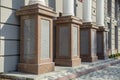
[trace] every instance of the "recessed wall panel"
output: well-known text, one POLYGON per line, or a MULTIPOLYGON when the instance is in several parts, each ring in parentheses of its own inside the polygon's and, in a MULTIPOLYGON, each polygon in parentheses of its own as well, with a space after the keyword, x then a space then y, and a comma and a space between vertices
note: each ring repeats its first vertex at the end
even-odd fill
POLYGON ((97 32, 97 53, 102 53, 103 49, 102 51, 102 34, 99 32, 97 32))
POLYGON ((72 30, 73 42, 73 56, 77 56, 78 54, 78 28, 76 27, 72 27, 73 32, 72 30))
POLYGON ((35 20, 33 19, 28 19, 24 20, 24 57, 27 58, 33 58, 35 53, 35 20))
POLYGON ((97 52, 97 40, 96 31, 95 30, 91 30, 91 52, 92 54, 96 54, 97 52))
POLYGON ((50 58, 50 21, 46 20, 41 20, 41 55, 42 59, 50 58))
POLYGON ((69 50, 69 45, 70 47, 69 43, 70 44, 69 40, 69 36, 70 28, 68 27, 60 27, 59 36, 59 55, 62 56, 68 56, 69 50))
POLYGON ((89 52, 89 30, 81 30, 80 33, 81 31, 80 36, 80 49, 81 53, 79 54, 88 54, 89 52))

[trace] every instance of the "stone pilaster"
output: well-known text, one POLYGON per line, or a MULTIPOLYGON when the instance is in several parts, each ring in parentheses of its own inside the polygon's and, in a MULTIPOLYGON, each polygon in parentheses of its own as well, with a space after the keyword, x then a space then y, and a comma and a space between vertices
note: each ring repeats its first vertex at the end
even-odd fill
POLYGON ((57 39, 56 44, 57 44, 56 47, 57 51, 56 49, 56 55, 55 64, 61 66, 72 66, 70 67, 80 65, 81 61, 80 56, 80 32, 79 34, 81 23, 82 25, 82 21, 81 21, 77 18, 73 16, 64 16, 62 17, 58 17, 56 21, 55 20, 56 28, 57 29, 56 32, 57 32, 56 35, 56 41, 57 39))
POLYGON ((53 17, 57 16, 56 15, 56 14, 51 8, 44 6, 40 4, 32 4, 34 5, 30 5, 22 7, 17 13, 17 15, 19 15, 21 20, 20 20, 21 25, 20 30, 21 28, 20 41, 20 62, 18 66, 18 70, 22 72, 30 73, 35 74, 40 74, 49 72, 54 71, 53 53, 53 36, 52 38, 53 32, 53 17))

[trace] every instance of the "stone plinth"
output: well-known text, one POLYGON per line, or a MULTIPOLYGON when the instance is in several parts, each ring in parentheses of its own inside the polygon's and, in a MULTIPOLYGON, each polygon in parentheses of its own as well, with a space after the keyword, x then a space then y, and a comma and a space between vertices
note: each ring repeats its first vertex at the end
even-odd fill
POLYGON ((43 5, 37 4, 33 4, 35 5, 31 5, 23 7, 18 11, 17 10, 17 15, 19 15, 21 20, 20 19, 21 23, 20 31, 21 29, 20 36, 20 62, 18 66, 19 71, 24 72, 36 74, 40 74, 48 72, 55 70, 54 69, 53 55, 53 42, 52 36, 53 30, 53 22, 52 18, 55 17, 56 13, 50 8, 43 5))
POLYGON ((79 56, 80 56, 80 37, 79 33, 81 24, 82 24, 80 20, 78 18, 71 16, 65 16, 63 17, 58 17, 56 21, 55 20, 56 28, 56 47, 57 45, 56 50, 56 56, 55 63, 56 65, 65 66, 75 66, 80 64, 81 62, 81 60, 79 56))
POLYGON ((82 26, 83 27, 79 27, 81 28, 80 33, 80 44, 81 42, 80 47, 80 52, 81 60, 84 62, 92 62, 97 60, 98 59, 97 56, 97 36, 96 32, 97 28, 95 24, 90 22, 84 22, 82 26))
POLYGON ((103 26, 99 26, 98 30, 97 31, 97 53, 98 59, 107 59, 108 57, 108 50, 107 52, 108 48, 108 30, 103 26))

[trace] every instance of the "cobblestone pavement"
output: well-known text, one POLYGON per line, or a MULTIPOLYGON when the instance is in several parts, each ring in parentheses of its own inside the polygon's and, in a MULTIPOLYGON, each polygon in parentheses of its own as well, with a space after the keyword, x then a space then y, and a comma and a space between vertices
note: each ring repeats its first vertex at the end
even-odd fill
POLYGON ((92 72, 86 75, 84 75, 74 80, 120 80, 120 64, 116 64, 118 65, 110 66, 107 68, 101 70, 95 71, 97 72, 92 72))

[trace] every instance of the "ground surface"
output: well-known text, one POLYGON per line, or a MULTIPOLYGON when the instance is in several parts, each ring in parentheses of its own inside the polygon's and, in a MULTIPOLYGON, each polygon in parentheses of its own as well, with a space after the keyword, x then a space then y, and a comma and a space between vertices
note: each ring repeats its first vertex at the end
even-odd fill
POLYGON ((116 64, 118 65, 110 66, 107 68, 93 72, 90 73, 86 75, 84 75, 74 80, 120 80, 120 64, 116 64))
MULTIPOLYGON (((99 60, 95 62, 91 63, 83 62, 78 66, 72 67, 59 66, 55 66, 55 71, 48 73, 38 75, 30 74, 25 73, 17 72, 4 73, 0 75, 2 77, 9 78, 7 79, 14 80, 30 80, 28 79, 32 80, 30 79, 35 80, 57 80, 55 79, 62 80, 120 80, 120 59, 108 59, 106 60, 99 60), (80 77, 79 78, 75 79, 76 77, 80 77), (78 76, 82 75, 81 76, 81 77, 78 76), (109 66, 112 65, 114 66, 109 66), (116 64, 118 65, 115 65, 116 64), (101 69, 103 70, 100 70, 101 69)), ((2 80, 1 78, 0 80, 2 80)))

